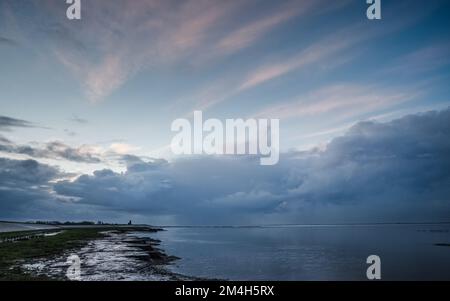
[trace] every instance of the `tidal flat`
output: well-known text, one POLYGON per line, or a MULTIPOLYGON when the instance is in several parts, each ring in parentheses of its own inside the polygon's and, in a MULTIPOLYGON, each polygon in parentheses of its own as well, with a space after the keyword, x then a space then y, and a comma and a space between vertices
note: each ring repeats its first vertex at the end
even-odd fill
POLYGON ((169 271, 165 267, 179 258, 167 255, 164 251, 158 248, 160 241, 150 238, 141 238, 133 234, 140 233, 152 233, 162 230, 157 228, 143 227, 86 227, 84 228, 71 228, 48 231, 35 231, 0 233, 0 240, 4 241, 0 243, 0 280, 55 280, 60 281, 69 280, 66 275, 67 270, 70 266, 69 257, 75 255, 80 258, 80 281, 111 280, 188 280, 189 278, 169 271))

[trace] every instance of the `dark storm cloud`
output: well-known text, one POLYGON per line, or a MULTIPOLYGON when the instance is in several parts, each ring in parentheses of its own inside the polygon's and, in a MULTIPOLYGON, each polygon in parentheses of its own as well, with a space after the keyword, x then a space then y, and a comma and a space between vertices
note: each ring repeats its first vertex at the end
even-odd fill
POLYGON ((19 215, 24 213, 28 214, 36 208, 41 207, 41 200, 53 199, 48 192, 49 186, 49 182, 58 176, 59 172, 56 168, 41 164, 34 160, 15 160, 0 158, 0 206, 1 218, 10 217, 19 215))
MULTIPOLYGON (((54 188, 60 194, 79 197, 83 202, 132 212, 171 213, 192 221, 209 223, 219 220, 235 220, 250 215, 283 214, 298 218, 308 216, 308 211, 322 207, 347 208, 339 212, 343 218, 356 207, 370 211, 383 219, 383 214, 397 218, 420 218, 427 210, 422 211, 416 208, 426 208, 435 212, 434 219, 449 214, 450 178, 450 110, 407 116, 389 123, 361 122, 351 128, 347 134, 332 141, 324 151, 308 153, 284 153, 278 165, 270 167, 260 166, 256 157, 194 157, 177 160, 171 163, 163 162, 146 162, 134 156, 125 156, 128 168, 125 173, 116 173, 110 170, 97 171, 93 176, 84 175, 74 182, 59 182, 54 188)), ((324 209, 323 214, 326 218, 327 213, 324 209)))
POLYGON ((78 214, 97 214, 114 213, 120 216, 174 216, 176 223, 191 224, 234 224, 284 222, 357 222, 390 221, 440 221, 448 219, 450 212, 450 109, 408 116, 387 123, 369 122, 358 123, 344 135, 331 141, 323 151, 293 152, 282 154, 279 164, 272 166, 260 166, 258 157, 244 156, 202 156, 181 158, 172 162, 145 159, 127 154, 120 159, 128 166, 125 172, 120 173, 107 169, 97 171, 90 175, 82 175, 74 181, 63 180, 52 184, 47 183, 57 172, 50 167, 42 167, 34 161, 18 162, 2 161, 1 181, 5 183, 11 178, 18 189, 8 195, 10 202, 3 201, 3 206, 15 207, 15 198, 25 197, 37 192, 28 188, 47 185, 55 191, 52 195, 77 200, 68 204, 72 208, 79 208, 78 214), (92 208, 86 212, 80 208, 92 208), (26 188, 22 194, 19 188, 26 188))
POLYGON ((98 211, 86 205, 77 204, 75 199, 58 197, 52 190, 52 182, 67 175, 55 167, 40 163, 34 160, 17 160, 0 158, 0 220, 34 220, 41 219, 56 220, 60 219, 65 220, 73 220, 79 218, 85 218, 94 220, 101 215, 98 211))
POLYGON ((327 146, 327 150, 311 165, 311 170, 295 192, 309 200, 318 201, 322 199, 339 202, 382 199, 386 201, 398 202, 403 201, 407 202, 440 200, 448 201, 450 194, 450 109, 440 112, 429 112, 424 114, 407 116, 388 123, 364 122, 354 125, 346 135, 335 139, 327 146))
POLYGON ((23 189, 37 185, 45 185, 59 174, 59 172, 56 168, 46 165, 41 164, 34 160, 11 160, 13 159, 0 158, 0 180, 3 188, 12 188, 23 189))

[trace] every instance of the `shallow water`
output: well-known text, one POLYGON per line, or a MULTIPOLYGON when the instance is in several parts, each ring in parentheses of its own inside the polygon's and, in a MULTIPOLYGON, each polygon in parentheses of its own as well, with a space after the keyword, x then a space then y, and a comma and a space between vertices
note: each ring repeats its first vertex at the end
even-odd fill
POLYGON ((419 224, 409 225, 295 226, 261 227, 247 228, 169 228, 165 231, 152 234, 149 236, 162 240, 161 247, 168 253, 182 258, 170 267, 171 271, 191 276, 237 280, 366 280, 366 260, 369 255, 378 255, 381 259, 382 280, 450 280, 450 247, 434 245, 440 243, 450 243, 450 225, 436 225, 419 224))

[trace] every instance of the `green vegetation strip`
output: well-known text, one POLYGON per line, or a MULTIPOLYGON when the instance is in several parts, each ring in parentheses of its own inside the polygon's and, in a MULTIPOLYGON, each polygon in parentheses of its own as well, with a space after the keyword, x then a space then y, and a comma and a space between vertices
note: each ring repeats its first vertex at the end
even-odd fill
POLYGON ((37 236, 41 236, 58 232, 62 232, 61 231, 60 229, 51 229, 49 230, 36 230, 24 231, 10 232, 0 233, 0 243, 2 243, 9 240, 19 240, 37 236))
MULTIPOLYGON (((110 228, 106 229, 97 228, 93 229, 68 229, 57 235, 53 236, 48 236, 38 237, 27 240, 0 243, 0 280, 51 280, 45 277, 32 275, 23 272, 16 264, 19 261, 26 261, 37 258, 48 257, 60 254, 67 250, 79 248, 87 244, 89 241, 103 236, 100 232, 113 229, 110 228)), ((1 233, 0 238, 8 238, 16 236, 21 236, 34 234, 28 231, 29 233, 20 232, 12 233, 1 233)))

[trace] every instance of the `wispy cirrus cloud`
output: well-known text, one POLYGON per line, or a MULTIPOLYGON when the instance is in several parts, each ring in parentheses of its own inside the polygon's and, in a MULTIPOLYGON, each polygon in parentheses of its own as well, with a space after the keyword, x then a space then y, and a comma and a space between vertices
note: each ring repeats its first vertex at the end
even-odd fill
POLYGON ((446 42, 436 42, 432 44, 413 51, 397 59, 390 68, 383 70, 384 73, 392 73, 414 75, 421 73, 430 71, 448 66, 450 63, 450 43, 446 42))
MULTIPOLYGON (((39 39, 35 45, 46 53, 53 53, 57 60, 76 76, 88 99, 94 102, 99 101, 107 97, 140 71, 162 64, 171 64, 196 54, 207 45, 208 40, 223 29, 225 21, 243 5, 247 5, 249 1, 221 1, 189 0, 185 1, 141 0, 131 1, 121 0, 105 3, 100 0, 87 1, 83 6, 82 21, 75 24, 67 20, 65 15, 66 3, 58 0, 45 0, 37 2, 4 0, 1 4, 2 27, 29 43, 39 39), (29 11, 34 11, 32 15, 23 15, 29 11)), ((2 36, 0 40, 2 44, 12 44, 12 40, 2 36)))
POLYGON ((414 99, 420 95, 418 91, 408 90, 399 91, 401 90, 384 89, 374 86, 370 86, 350 84, 335 84, 337 85, 325 86, 305 94, 293 100, 267 107, 254 115, 258 117, 268 117, 284 119, 303 117, 315 117, 330 113, 337 114, 341 118, 345 118, 391 106, 414 99))
MULTIPOLYGON (((57 23, 61 27, 60 31, 64 32, 75 41, 80 41, 83 47, 72 47, 75 43, 55 43, 52 48, 56 58, 78 78, 89 100, 96 102, 106 98, 139 72, 162 64, 169 65, 196 55, 206 44, 230 15, 243 5, 242 1, 166 1, 151 1, 140 0, 131 2, 121 1, 111 4, 106 10, 102 1, 94 1, 84 4, 84 12, 83 21, 78 27, 74 27, 62 21, 57 23)), ((54 11, 57 6, 54 1, 48 1, 49 10, 54 11)))
MULTIPOLYGON (((204 61, 211 62, 211 56, 216 64, 223 57, 249 47, 267 37, 268 33, 290 20, 313 11, 324 1, 285 1, 271 4, 264 13, 249 17, 246 12, 261 4, 257 0, 245 1, 219 1, 191 0, 183 1, 137 0, 132 2, 121 0, 106 5, 101 1, 91 1, 83 4, 83 20, 75 26, 66 20, 61 11, 65 7, 55 0, 44 0, 33 19, 22 25, 22 31, 30 30, 30 36, 37 23, 41 34, 46 32, 46 38, 50 40, 48 46, 58 61, 77 77, 88 99, 95 102, 105 99, 139 72, 165 66, 189 62, 193 64, 204 61)), ((8 1, 9 14, 13 16, 20 6, 8 1)))
MULTIPOLYGON (((234 77, 230 78, 226 81, 222 79, 215 83, 209 84, 196 94, 197 101, 194 106, 197 109, 207 109, 223 102, 245 91, 258 88, 263 85, 304 70, 320 70, 325 66, 327 71, 349 62, 355 58, 350 54, 358 53, 358 46, 370 40, 374 39, 400 31, 416 23, 429 14, 434 7, 430 7, 406 18, 394 18, 391 10, 386 17, 385 26, 374 27, 365 22, 354 22, 337 28, 322 37, 311 42, 289 55, 275 56, 269 56, 266 63, 251 67, 234 77)), ((324 11, 329 13, 346 5, 350 1, 344 1, 330 6, 324 11)), ((235 37, 236 45, 240 45, 240 40, 245 41, 245 33, 243 38, 239 38, 239 33, 235 37)), ((426 55, 433 57, 433 61, 438 59, 434 56, 438 49, 434 49, 426 55)), ((405 3, 399 3, 397 9, 404 8, 405 3)), ((310 6, 309 11, 314 11, 314 7, 310 6)), ((275 14, 273 22, 277 19, 275 14)), ((264 27, 264 22, 259 26, 264 27)), ((254 26, 258 29, 258 25, 249 25, 254 26)))
POLYGON ((275 12, 271 11, 269 15, 247 23, 239 27, 235 30, 227 34, 217 42, 214 48, 217 54, 225 55, 230 54, 250 46, 280 25, 294 18, 310 12, 324 1, 320 0, 321 1, 292 1, 282 6, 275 12))
POLYGON ((0 130, 4 130, 2 131, 9 130, 15 127, 20 127, 24 128, 37 127, 37 125, 29 121, 24 120, 6 116, 1 116, 0 114, 0 130))
MULTIPOLYGON (((357 44, 386 32, 380 29, 373 29, 369 30, 363 23, 357 23, 340 29, 331 33, 326 36, 315 41, 305 47, 301 50, 290 56, 279 58, 248 72, 238 88, 238 92, 254 88, 265 83, 279 78, 292 72, 300 70, 309 66, 316 66, 328 61, 337 61, 341 56, 346 57, 346 53, 342 53, 357 44)), ((394 31, 397 27, 392 27, 388 31, 394 31)))
MULTIPOLYGON (((346 51, 355 45, 382 33, 382 30, 373 30, 369 33, 363 30, 363 24, 358 24, 346 27, 313 42, 302 49, 289 56, 276 59, 271 59, 269 63, 254 67, 237 78, 233 78, 226 80, 220 80, 216 83, 210 84, 204 89, 198 92, 196 96, 198 100, 194 107, 197 109, 207 109, 247 90, 254 89, 262 85, 294 72, 299 72, 304 68, 315 67, 325 64, 332 68, 340 65, 340 61, 346 61, 351 60, 346 51)), ((390 31, 396 29, 390 28, 390 31)))
POLYGON ((299 70, 304 67, 318 63, 322 63, 328 59, 336 59, 335 55, 340 51, 346 49, 351 45, 351 41, 333 37, 329 37, 307 47, 299 53, 289 57, 261 66, 256 67, 245 74, 237 78, 233 78, 226 80, 221 79, 215 83, 209 85, 200 91, 192 98, 197 100, 194 106, 198 109, 204 110, 216 105, 240 93, 258 86, 294 71, 299 70))

